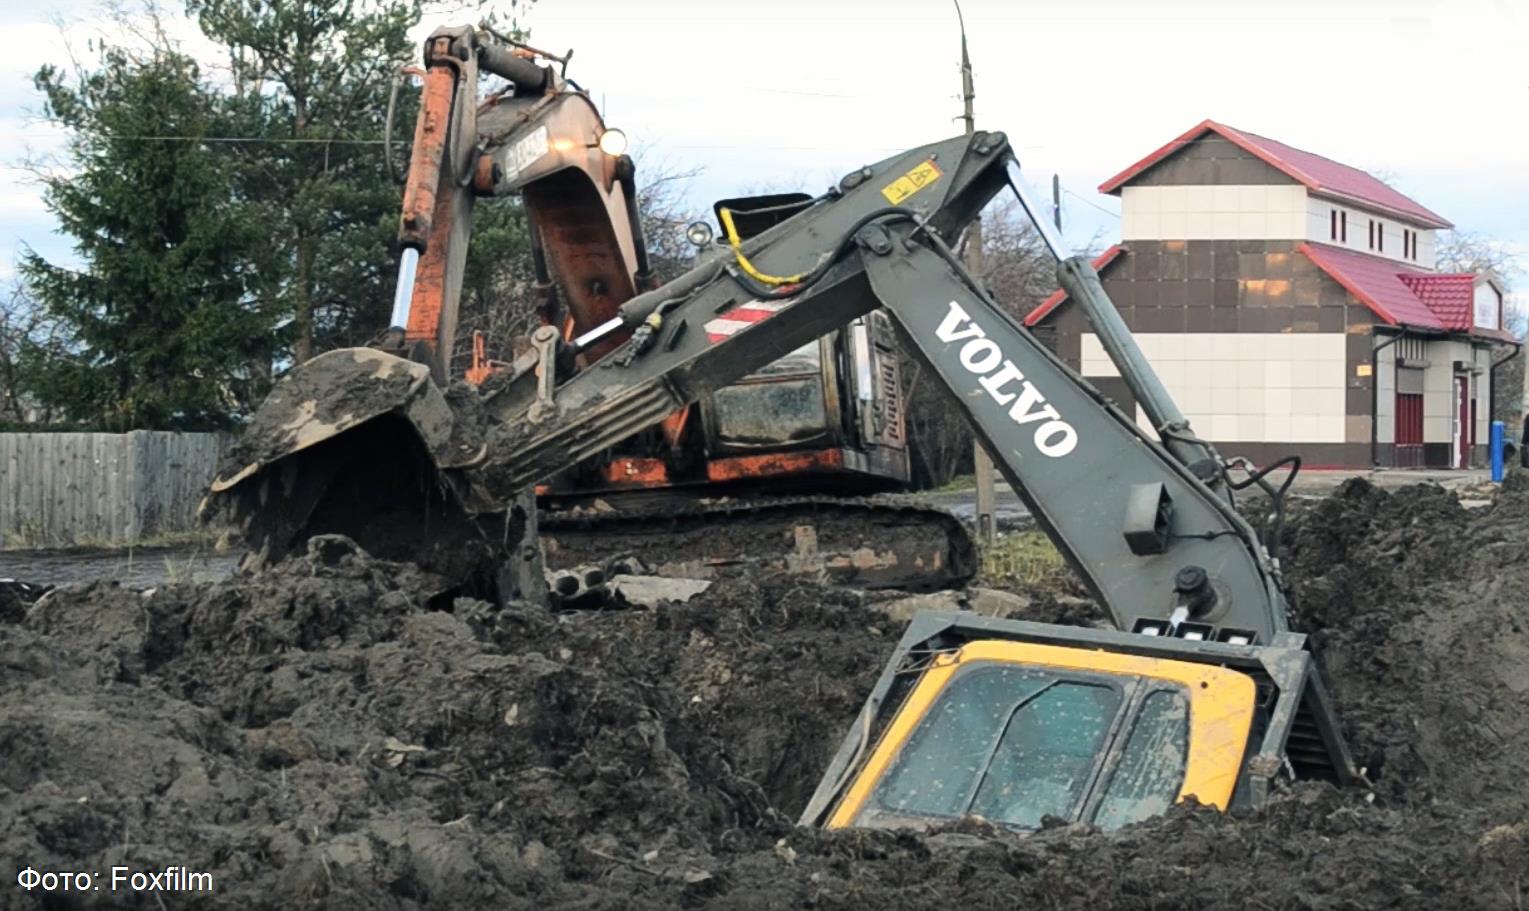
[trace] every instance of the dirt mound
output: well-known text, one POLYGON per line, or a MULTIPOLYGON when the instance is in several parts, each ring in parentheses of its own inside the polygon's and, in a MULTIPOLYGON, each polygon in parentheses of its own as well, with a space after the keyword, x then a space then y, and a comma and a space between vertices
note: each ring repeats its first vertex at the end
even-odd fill
MULTIPOLYGON (((900 631, 854 592, 768 579, 721 582, 695 601, 648 612, 557 615, 466 601, 430 603, 441 583, 410 566, 373 560, 342 538, 317 539, 307 554, 261 574, 212 585, 169 586, 146 595, 103 584, 64 588, 0 617, 0 856, 42 870, 184 867, 213 874, 214 894, 164 896, 170 907, 450 908, 463 906, 813 908, 1515 907, 1529 860, 1529 818, 1521 790, 1529 744, 1521 709, 1529 666, 1529 488, 1517 483, 1487 509, 1465 510, 1446 492, 1418 487, 1389 495, 1356 483, 1290 518, 1286 558, 1301 616, 1317 638, 1355 748, 1375 778, 1375 794, 1296 786, 1246 818, 1187 808, 1114 834, 1062 827, 1023 837, 963 825, 931 835, 800 830, 791 825, 900 631)), ((158 908, 154 894, 85 894, 79 906, 158 908)), ((40 903, 7 883, 0 905, 40 903)))
POLYGON ((1402 806, 1418 806, 1441 798, 1468 804, 1487 803, 1523 816, 1529 813, 1529 715, 1523 710, 1529 694, 1529 479, 1518 473, 1489 507, 1466 510, 1452 493, 1436 486, 1413 486, 1388 494, 1355 479, 1296 518, 1286 535, 1285 570, 1294 583, 1297 619, 1310 632, 1361 763, 1368 765, 1380 795, 1402 806))

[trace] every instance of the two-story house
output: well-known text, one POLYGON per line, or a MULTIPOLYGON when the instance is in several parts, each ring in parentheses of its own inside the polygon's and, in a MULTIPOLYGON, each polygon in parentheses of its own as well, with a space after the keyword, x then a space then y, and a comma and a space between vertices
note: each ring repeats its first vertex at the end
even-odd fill
MULTIPOLYGON (((1122 239, 1096 260, 1105 288, 1197 433, 1230 453, 1266 462, 1293 452, 1316 467, 1417 466, 1460 467, 1481 463, 1489 431, 1491 345, 1513 339, 1503 329, 1503 288, 1486 277, 1435 272, 1435 232, 1452 224, 1367 172, 1207 119, 1103 183, 1099 191, 1122 197, 1122 239)), ((1059 291, 1026 316, 1025 323, 1129 413, 1140 410, 1079 310, 1059 291)))

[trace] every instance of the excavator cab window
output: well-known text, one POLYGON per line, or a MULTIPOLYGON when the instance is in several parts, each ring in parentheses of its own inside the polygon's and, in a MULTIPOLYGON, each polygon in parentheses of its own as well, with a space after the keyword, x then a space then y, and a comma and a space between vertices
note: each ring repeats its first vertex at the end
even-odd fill
POLYGON ((1146 696, 1094 816, 1094 822, 1102 828, 1115 828, 1162 814, 1172 805, 1181 788, 1188 751, 1189 717, 1188 704, 1181 692, 1160 688, 1146 696))
POLYGON ((1046 816, 1068 818, 1085 790, 1097 763, 1098 750, 1121 700, 1119 690, 1109 686, 1064 680, 1046 688, 1014 711, 986 770, 969 811, 996 823, 1025 828, 1039 827, 1046 816))
POLYGON ((874 825, 882 819, 893 821, 907 816, 946 817, 965 815, 983 771, 991 760, 1004 719, 1051 684, 1047 676, 1016 667, 990 666, 975 668, 953 680, 930 711, 927 720, 915 730, 874 793, 859 822, 874 825))
POLYGON ((1177 801, 1192 795, 1203 803, 1226 807, 1239 776, 1256 706, 1254 682, 1247 675, 1221 667, 1179 661, 1027 643, 980 640, 929 658, 830 816, 828 827, 918 828, 970 815, 1017 830, 1039 828, 1048 816, 1115 828, 1162 813, 1177 801))
POLYGON ((745 449, 760 447, 768 448, 822 441, 829 432, 829 418, 824 390, 821 342, 815 339, 730 386, 717 390, 709 403, 715 425, 715 438, 724 451, 734 447, 745 449))
POLYGON ((719 226, 725 224, 722 214, 723 209, 730 211, 739 240, 747 240, 796 215, 812 205, 815 200, 807 193, 781 193, 723 199, 713 204, 719 226))
POLYGON ((860 824, 877 824, 879 816, 890 823, 909 816, 941 817, 980 816, 993 823, 1024 828, 1038 827, 1045 816, 1071 817, 1098 765, 1099 748, 1123 699, 1120 688, 1101 681, 1070 679, 1035 669, 999 665, 973 666, 948 683, 925 721, 915 732, 874 794, 860 824))

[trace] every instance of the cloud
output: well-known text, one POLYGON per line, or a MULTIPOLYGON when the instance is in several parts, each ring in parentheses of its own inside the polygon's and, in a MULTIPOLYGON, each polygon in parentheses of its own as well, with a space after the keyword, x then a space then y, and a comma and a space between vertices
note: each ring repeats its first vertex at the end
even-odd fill
MULTIPOLYGON (((1515 115, 1529 103, 1529 56, 1521 53, 1529 23, 1522 5, 1491 0, 1300 0, 1255 4, 1205 0, 1072 0, 1062 3, 963 0, 975 76, 977 125, 1008 132, 1033 183, 1042 185, 1056 172, 1069 191, 1108 210, 1119 205, 1094 193, 1099 182, 1208 116, 1350 163, 1389 172, 1398 187, 1473 233, 1529 245, 1529 118, 1515 115)), ((570 72, 632 137, 680 167, 705 166, 691 190, 703 210, 711 198, 765 185, 819 183, 893 151, 959 133, 958 35, 953 7, 900 0, 779 0, 746 6, 701 0, 547 0, 525 17, 537 45, 577 49, 570 72)), ((42 62, 63 59, 63 38, 42 12, 27 18, 15 4, 3 16, 12 51, 0 69, 0 119, 21 124, 29 76, 42 62)), ((1074 239, 1118 232, 1117 220, 1069 196, 1074 239)), ((24 125, 0 131, 0 159, 26 142, 24 125)), ((89 18, 95 8, 83 0, 68 0, 49 9, 89 18)), ((457 11, 422 22, 416 37, 465 17, 457 11)), ((72 27, 80 35, 106 30, 102 20, 88 18, 72 27)), ((195 35, 192 26, 180 21, 175 34, 195 35)))

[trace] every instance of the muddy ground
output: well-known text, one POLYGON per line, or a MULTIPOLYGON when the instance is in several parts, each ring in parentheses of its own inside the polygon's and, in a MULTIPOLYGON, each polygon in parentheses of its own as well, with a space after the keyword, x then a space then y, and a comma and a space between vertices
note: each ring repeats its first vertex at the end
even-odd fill
MULTIPOLYGON (((1233 817, 1191 808, 1111 834, 1066 827, 1024 836, 968 828, 927 836, 881 832, 821 833, 791 824, 899 633, 868 595, 768 579, 722 583, 692 603, 645 612, 554 615, 459 600, 451 610, 423 609, 433 582, 411 567, 374 561, 338 538, 258 577, 163 587, 146 596, 105 583, 64 588, 33 604, 0 592, 0 859, 17 868, 90 871, 179 865, 213 874, 213 894, 53 894, 51 907, 389 908, 522 907, 629 908, 1522 908, 1529 852, 1529 487, 1520 475, 1489 507, 1466 510, 1445 490, 1419 486, 1388 493, 1355 481, 1291 519, 1285 553, 1301 619, 1315 636, 1352 743, 1374 782, 1373 791, 1295 785, 1258 811, 1233 817)), ((6 870, 0 906, 34 907, 44 902, 15 888, 6 870)))

